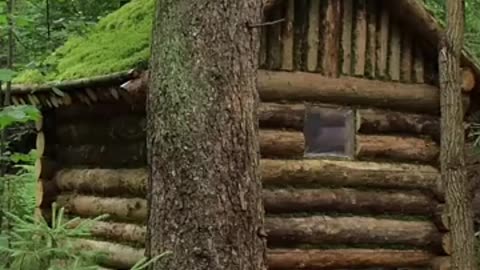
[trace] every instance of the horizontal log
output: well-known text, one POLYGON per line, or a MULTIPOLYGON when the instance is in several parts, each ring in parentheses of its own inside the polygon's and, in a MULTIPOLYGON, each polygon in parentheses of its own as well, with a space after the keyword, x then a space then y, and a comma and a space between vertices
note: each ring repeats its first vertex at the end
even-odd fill
POLYGON ((392 214, 423 215, 430 216, 436 207, 437 203, 432 197, 417 191, 405 192, 398 191, 394 192, 380 191, 379 192, 358 190, 342 188, 343 189, 297 189, 293 190, 289 189, 264 190, 263 194, 265 211, 270 214, 307 212, 329 212, 344 213, 367 214, 392 214))
POLYGON ((433 215, 434 219, 433 220, 439 231, 443 232, 447 232, 451 229, 449 227, 448 214, 446 213, 445 204, 438 204, 433 213, 435 213, 433 215))
POLYGON ((146 186, 148 178, 147 170, 143 168, 141 169, 66 169, 62 170, 57 173, 55 177, 55 181, 58 187, 62 190, 89 194, 91 193, 105 196, 121 194, 142 197, 146 196, 146 186))
POLYGON ((145 143, 143 142, 139 142, 124 144, 115 144, 97 145, 93 144, 73 146, 57 146, 57 160, 67 167, 72 166, 85 166, 111 168, 127 168, 145 166, 146 162, 146 154, 145 143))
POLYGON ((109 267, 117 269, 129 269, 133 266, 139 261, 144 258, 144 250, 135 248, 129 246, 111 243, 107 242, 90 240, 84 239, 75 239, 74 244, 77 248, 101 254, 100 258, 97 262, 102 266, 109 267))
POLYGON ((447 256, 442 256, 444 257, 437 257, 431 260, 431 270, 448 270, 452 269, 451 266, 451 257, 447 256))
POLYGON ((35 167, 35 172, 40 174, 35 176, 38 178, 47 179, 52 179, 59 168, 58 163, 55 161, 45 156, 44 156, 36 160, 35 167))
POLYGON ((265 102, 291 101, 303 101, 333 103, 353 105, 362 105, 412 111, 417 112, 438 114, 440 106, 440 98, 438 88, 430 85, 422 84, 408 84, 378 81, 350 77, 336 78, 329 78, 315 73, 267 71, 261 69, 258 73, 258 87, 261 100, 265 102))
POLYGON ((405 245, 419 247, 429 247, 435 249, 439 249, 441 236, 434 224, 426 221, 404 221, 363 217, 340 217, 317 216, 305 218, 266 218, 265 225, 267 232, 269 245, 273 247, 280 246, 289 246, 303 244, 319 245, 340 244, 346 244, 350 245, 361 244, 396 245, 405 245))
MULTIPOLYGON (((428 135, 439 141, 440 131, 440 125, 439 118, 431 115, 410 113, 387 110, 375 109, 357 109, 357 118, 356 120, 358 132, 365 134, 405 134, 428 135)), ((304 104, 290 104, 268 103, 261 103, 259 109, 258 115, 261 128, 277 128, 275 129, 285 128, 303 131, 306 109, 304 104)))
POLYGON ((313 270, 351 268, 384 267, 392 268, 403 267, 424 267, 429 265, 430 261, 435 255, 427 251, 415 250, 360 249, 342 249, 320 250, 304 250, 272 249, 268 254, 268 267, 272 270, 304 270, 306 269, 313 270))
POLYGON ((422 114, 416 114, 374 109, 362 109, 358 111, 357 122, 358 132, 366 134, 396 133, 399 134, 409 134, 428 135, 438 141, 440 138, 440 122, 438 117, 422 114))
POLYGON ((262 158, 301 158, 304 156, 305 142, 304 136, 302 132, 296 132, 273 130, 260 130, 259 136, 260 144, 260 150, 262 158))
MULTIPOLYGON (((371 192, 346 189, 322 189, 318 190, 267 190, 263 192, 265 210, 269 214, 309 212, 324 212, 331 211, 336 212, 368 214, 384 214, 388 213, 418 215, 430 215, 435 207, 435 201, 430 197, 418 192, 371 192)), ((101 209, 86 210, 75 205, 95 200, 94 198, 78 197, 74 199, 66 199, 62 196, 59 200, 61 205, 66 206, 68 210, 83 216, 97 216, 105 213, 112 214, 116 217, 125 220, 132 219, 125 216, 127 211, 118 210, 118 208, 127 205, 134 205, 138 200, 132 198, 130 202, 126 199, 98 198, 95 205, 85 206, 89 209, 101 207, 101 209), (111 200, 115 200, 117 204, 112 208, 111 200), (66 200, 70 201, 65 204, 66 200)), ((114 241, 143 243, 145 236, 145 227, 131 224, 108 222, 95 222, 92 228, 92 235, 114 241)), ((142 219, 145 211, 138 209, 141 214, 136 217, 142 219)))
MULTIPOLYGON (((121 223, 88 220, 92 226, 89 227, 91 236, 98 238, 107 240, 115 242, 126 243, 132 243, 141 245, 145 244, 146 231, 146 226, 136 225, 137 224, 121 223)), ((86 220, 80 220, 77 222, 70 223, 70 227, 73 228, 77 227, 82 221, 88 221, 86 220)))
POLYGON ((362 160, 383 159, 391 159, 405 161, 416 161, 426 163, 436 163, 439 157, 440 149, 438 145, 432 140, 409 137, 388 136, 370 135, 364 135, 362 136, 357 136, 357 157, 362 160))
POLYGON ((141 74, 138 70, 133 69, 129 70, 88 78, 78 79, 56 83, 45 84, 41 85, 14 85, 12 88, 12 94, 26 94, 30 93, 51 92, 55 89, 59 89, 63 91, 68 91, 77 89, 81 89, 93 87, 101 87, 114 85, 118 84, 119 85, 131 79, 138 78, 141 74))
POLYGON ((305 111, 305 105, 301 104, 289 104, 267 103, 260 103, 258 111, 259 124, 261 128, 285 128, 297 130, 303 130, 304 125, 305 111))
POLYGON ((55 118, 56 122, 60 124, 65 123, 69 123, 87 120, 103 121, 112 119, 114 117, 133 115, 144 116, 146 112, 145 107, 145 102, 135 103, 133 104, 122 101, 116 101, 118 102, 100 103, 89 106, 84 104, 74 104, 67 106, 60 107, 56 109, 55 118))
POLYGON ((413 189, 429 190, 432 191, 436 189, 436 183, 440 176, 439 171, 435 168, 431 166, 407 164, 397 164, 365 162, 323 160, 276 160, 262 159, 260 168, 263 182, 266 186, 273 185, 288 186, 292 185, 297 186, 316 186, 320 185, 327 186, 358 187, 413 189))
POLYGON ((469 68, 463 68, 462 71, 462 89, 464 92, 468 92, 472 91, 475 87, 476 83, 475 73, 474 73, 473 69, 469 68))
POLYGON ((145 222, 147 214, 147 202, 145 199, 135 198, 106 198, 91 196, 86 196, 70 194, 62 194, 57 197, 57 202, 60 207, 65 207, 66 212, 82 217, 97 217, 106 214, 112 219, 120 221, 145 222))
POLYGON ((124 116, 122 117, 116 117, 106 120, 99 121, 95 119, 90 121, 74 122, 62 125, 58 125, 55 130, 58 143, 62 145, 97 144, 103 144, 111 142, 122 142, 141 141, 145 139, 146 118, 138 116, 124 116))
MULTIPOLYGON (((275 245, 280 244, 400 244, 418 246, 428 246, 434 243, 434 239, 440 240, 435 224, 429 222, 411 221, 403 221, 357 217, 340 217, 336 218, 324 216, 305 218, 266 218, 266 226, 269 244, 275 245)), ((133 221, 144 224, 147 216, 147 209, 146 200, 140 199, 101 198, 89 196, 68 195, 60 195, 57 201, 59 205, 65 207, 67 212, 82 217, 95 217, 106 213, 116 220, 125 221, 133 221)), ((105 223, 98 230, 102 232, 108 231, 113 234, 112 229, 105 228, 105 223)))
MULTIPOLYGON (((362 160, 371 160, 375 159, 384 160, 413 161, 427 163, 432 163, 437 161, 439 153, 439 147, 433 140, 411 137, 390 136, 378 135, 358 135, 356 139, 356 157, 362 160)), ((272 130, 260 130, 259 137, 262 158, 302 158, 304 155, 306 144, 303 132, 272 130)), ((323 140, 329 141, 327 137, 323 140)))
MULTIPOLYGON (((94 144, 82 145, 58 146, 57 151, 58 160, 67 166, 72 165, 79 165, 109 167, 117 168, 143 166, 146 164, 146 150, 143 142, 134 142, 125 144, 116 144, 98 145, 94 144)), ((438 147, 433 141, 426 139, 392 136, 382 136, 360 135, 357 138, 356 154, 359 158, 367 160, 376 159, 406 161, 416 161, 429 163, 435 161, 438 155, 438 147)), ((305 149, 305 141, 303 132, 271 130, 261 130, 259 138, 261 154, 263 158, 303 158, 305 149)))
MULTIPOLYGON (((268 269, 273 270, 315 270, 345 268, 352 267, 356 268, 367 267, 421 267, 428 266, 434 255, 427 251, 417 250, 353 249, 338 249, 324 250, 314 249, 310 250, 288 249, 269 249, 267 252, 267 259, 268 269)), ((144 249, 135 249, 127 246, 105 242, 81 239, 77 242, 79 246, 86 249, 99 252, 104 252, 107 256, 103 263, 116 268, 130 268, 136 262, 143 258, 144 249)))

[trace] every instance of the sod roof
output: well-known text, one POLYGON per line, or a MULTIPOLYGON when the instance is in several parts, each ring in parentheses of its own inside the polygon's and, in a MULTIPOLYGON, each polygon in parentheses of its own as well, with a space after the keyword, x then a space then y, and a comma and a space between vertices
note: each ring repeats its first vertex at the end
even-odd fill
POLYGON ((154 4, 154 0, 133 0, 121 8, 105 17, 85 36, 72 36, 68 41, 45 60, 44 64, 51 68, 46 74, 42 74, 37 70, 26 70, 22 72, 15 78, 14 83, 27 84, 35 84, 56 81, 62 81, 108 74, 124 70, 145 66, 148 61, 154 4))

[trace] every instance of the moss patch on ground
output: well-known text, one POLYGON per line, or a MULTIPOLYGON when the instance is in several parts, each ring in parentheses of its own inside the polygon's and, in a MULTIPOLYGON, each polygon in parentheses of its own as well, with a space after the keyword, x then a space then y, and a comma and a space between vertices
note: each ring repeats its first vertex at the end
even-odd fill
POLYGON ((150 44, 154 4, 154 0, 133 0, 121 8, 105 17, 85 36, 73 36, 44 61, 44 65, 48 66, 48 70, 45 74, 37 70, 24 70, 15 78, 14 83, 41 83, 74 79, 106 74, 146 65, 150 52, 150 44))

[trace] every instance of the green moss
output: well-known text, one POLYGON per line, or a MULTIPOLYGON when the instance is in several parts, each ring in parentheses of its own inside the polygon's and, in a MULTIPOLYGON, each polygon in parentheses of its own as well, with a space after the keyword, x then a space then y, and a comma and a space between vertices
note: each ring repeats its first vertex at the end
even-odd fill
POLYGON ((44 74, 34 70, 26 70, 20 73, 13 82, 20 83, 39 83, 50 81, 66 80, 97 75, 101 75, 133 68, 147 63, 150 52, 150 46, 154 0, 133 0, 120 9, 104 18, 85 36, 73 36, 61 47, 45 60, 44 64, 49 67, 49 71, 44 74))

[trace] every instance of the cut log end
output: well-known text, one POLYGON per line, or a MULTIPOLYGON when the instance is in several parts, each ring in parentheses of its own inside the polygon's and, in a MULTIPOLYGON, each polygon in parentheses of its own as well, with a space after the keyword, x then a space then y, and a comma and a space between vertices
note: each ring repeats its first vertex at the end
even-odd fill
POLYGON ((468 68, 464 68, 463 70, 462 68, 462 90, 465 92, 469 92, 475 88, 476 81, 475 80, 475 75, 472 69, 468 68))

